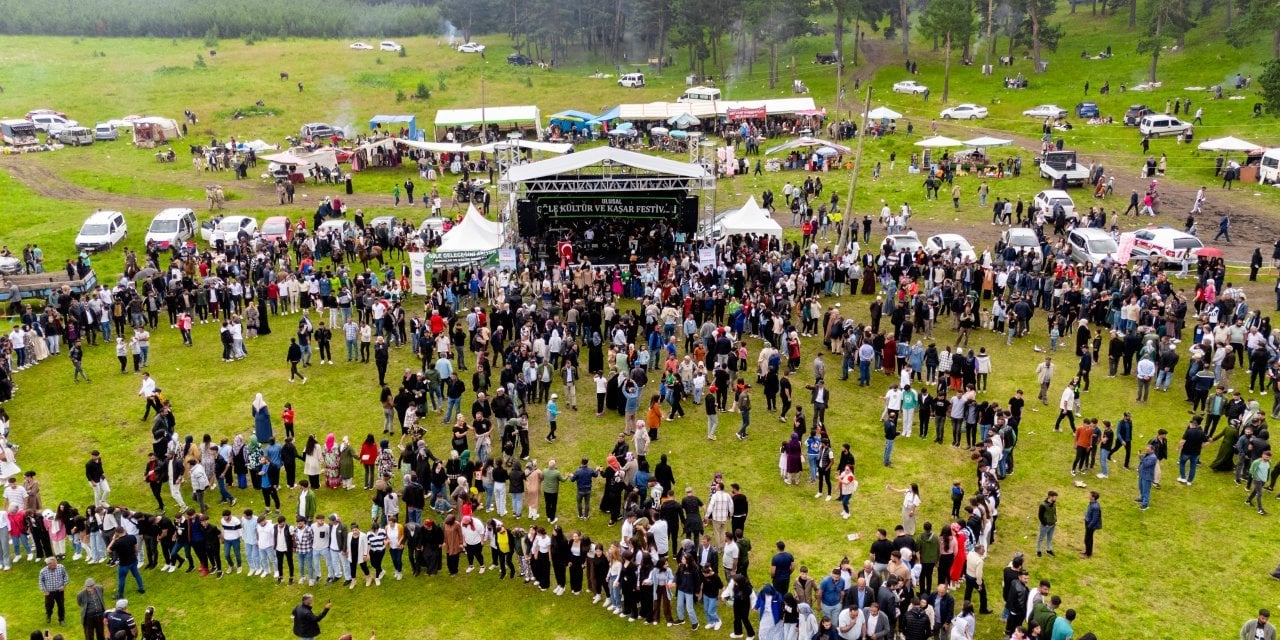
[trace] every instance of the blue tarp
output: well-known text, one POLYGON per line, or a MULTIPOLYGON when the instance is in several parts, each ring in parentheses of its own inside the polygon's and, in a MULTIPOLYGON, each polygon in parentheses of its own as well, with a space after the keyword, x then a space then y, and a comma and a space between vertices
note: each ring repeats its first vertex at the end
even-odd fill
MULTIPOLYGON (((369 120, 371 130, 388 129, 387 125, 407 125, 409 139, 419 139, 420 132, 416 125, 416 116, 410 115, 376 115, 369 120)), ((400 127, 390 127, 395 134, 394 130, 400 127)))
POLYGON ((620 116, 620 107, 615 107, 602 114, 591 119, 591 124, 595 124, 612 121, 618 119, 620 116))
POLYGON ((579 131, 588 132, 591 127, 590 122, 595 116, 589 113, 575 110, 565 110, 557 113, 549 117, 549 124, 553 126, 558 126, 562 132, 568 133, 576 130, 579 131))

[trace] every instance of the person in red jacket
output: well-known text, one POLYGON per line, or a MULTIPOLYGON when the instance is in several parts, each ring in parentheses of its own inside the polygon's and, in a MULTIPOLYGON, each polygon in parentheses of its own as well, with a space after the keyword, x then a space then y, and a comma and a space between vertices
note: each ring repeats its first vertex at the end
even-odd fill
POLYGON ((364 485, 366 490, 372 489, 375 475, 374 471, 379 455, 378 448, 373 435, 370 433, 366 437, 360 449, 359 460, 363 467, 364 471, 364 485))

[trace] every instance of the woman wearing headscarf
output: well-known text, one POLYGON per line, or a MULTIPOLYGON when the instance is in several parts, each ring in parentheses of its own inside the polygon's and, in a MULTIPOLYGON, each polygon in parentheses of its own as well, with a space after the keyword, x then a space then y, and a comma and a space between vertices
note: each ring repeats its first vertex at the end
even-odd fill
POLYGON ((537 467, 536 460, 531 460, 525 464, 525 494, 524 504, 530 519, 535 520, 540 516, 538 512, 542 495, 543 471, 537 467))
POLYGON ((950 572, 949 581, 952 583, 961 583, 963 580, 964 571, 966 567, 966 553, 967 535, 964 528, 961 523, 951 523, 951 529, 955 542, 955 555, 950 567, 950 572))
POLYGON ((232 468, 232 473, 235 475, 237 487, 244 490, 247 486, 248 466, 247 449, 242 435, 237 434, 234 438, 230 450, 230 460, 232 468))
POLYGON ((255 435, 251 435, 245 448, 246 470, 250 485, 256 490, 261 488, 261 480, 258 471, 265 454, 262 446, 255 435))
POLYGON ((254 434, 259 442, 267 442, 273 438, 273 429, 271 419, 271 415, 266 403, 261 393, 257 393, 252 404, 252 414, 254 421, 254 434))
POLYGON ((752 607, 759 613, 759 632, 757 637, 761 640, 783 640, 782 611, 782 598, 772 585, 767 583, 762 588, 757 595, 752 607))
POLYGON ((341 484, 341 479, 339 467, 339 454, 336 445, 336 439, 334 433, 330 433, 326 436, 324 448, 322 453, 323 465, 323 473, 325 477, 325 485, 331 489, 337 489, 341 484))
POLYGON ((350 490, 354 488, 354 479, 355 451, 352 447, 348 437, 344 436, 341 443, 338 448, 338 465, 341 482, 343 488, 350 490))

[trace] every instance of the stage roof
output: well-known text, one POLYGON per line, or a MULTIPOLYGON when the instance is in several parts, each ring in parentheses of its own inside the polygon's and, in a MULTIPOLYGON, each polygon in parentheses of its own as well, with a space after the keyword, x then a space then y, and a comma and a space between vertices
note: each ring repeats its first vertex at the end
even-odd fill
POLYGON ((523 182, 578 171, 593 165, 602 164, 619 165, 643 171, 687 178, 696 178, 700 179, 710 177, 708 171, 699 164, 686 163, 611 147, 596 147, 583 151, 564 155, 533 163, 512 166, 508 171, 507 180, 513 183, 523 182))

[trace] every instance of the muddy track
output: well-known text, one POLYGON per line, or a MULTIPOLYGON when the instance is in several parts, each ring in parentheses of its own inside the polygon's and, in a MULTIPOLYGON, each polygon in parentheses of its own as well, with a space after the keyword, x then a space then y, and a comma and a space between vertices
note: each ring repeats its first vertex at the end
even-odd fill
POLYGON ((22 161, 21 156, 0 156, 0 166, 16 180, 42 197, 59 200, 79 201, 94 204, 102 208, 119 210, 134 209, 156 209, 172 206, 179 203, 167 199, 149 198, 110 193, 89 189, 66 180, 44 167, 22 161))

